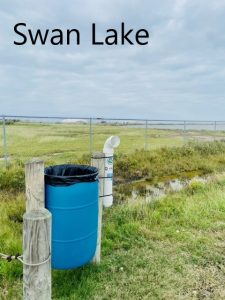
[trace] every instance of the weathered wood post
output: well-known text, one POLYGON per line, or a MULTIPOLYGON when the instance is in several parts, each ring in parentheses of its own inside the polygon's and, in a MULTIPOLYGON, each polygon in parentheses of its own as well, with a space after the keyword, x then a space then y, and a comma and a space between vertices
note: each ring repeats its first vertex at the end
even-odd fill
POLYGON ((98 215, 98 228, 97 245, 95 254, 93 258, 93 263, 99 264, 101 260, 101 241, 102 221, 103 201, 104 192, 104 188, 105 164, 105 154, 100 152, 97 152, 92 155, 91 164, 93 166, 99 169, 99 196, 98 215))
POLYGON ((23 270, 23 290, 24 300, 51 300, 51 215, 49 211, 45 209, 44 198, 44 163, 41 161, 34 160, 27 163, 25 167, 26 191, 27 202, 26 203, 26 212, 23 217, 23 263, 24 261, 23 270))

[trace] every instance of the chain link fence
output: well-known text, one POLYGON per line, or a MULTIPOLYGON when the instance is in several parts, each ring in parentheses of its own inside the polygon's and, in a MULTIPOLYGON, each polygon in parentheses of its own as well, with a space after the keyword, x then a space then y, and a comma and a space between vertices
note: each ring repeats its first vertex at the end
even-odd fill
POLYGON ((34 157, 39 157, 46 161, 55 163, 72 162, 85 155, 89 155, 92 151, 101 151, 105 140, 111 135, 119 135, 121 139, 121 145, 116 153, 128 153, 137 149, 142 149, 149 150, 160 147, 180 146, 189 141, 206 142, 206 141, 225 140, 225 121, 199 121, 159 120, 125 119, 91 118, 38 117, 22 116, 0 116, 2 128, 0 135, 0 164, 7 165, 12 162, 20 161, 24 162, 34 157))

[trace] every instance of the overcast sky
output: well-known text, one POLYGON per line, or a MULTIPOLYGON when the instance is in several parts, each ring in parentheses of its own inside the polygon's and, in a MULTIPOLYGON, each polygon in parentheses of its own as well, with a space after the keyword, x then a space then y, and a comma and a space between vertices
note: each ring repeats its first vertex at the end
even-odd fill
POLYGON ((68 116, 117 117, 127 118, 132 117, 155 119, 176 119, 225 120, 225 0, 210 1, 202 0, 106 0, 49 1, 43 0, 1 0, 0 9, 0 114, 68 116), (25 21, 28 29, 79 28, 81 35, 81 46, 72 43, 68 46, 15 46, 13 42, 17 37, 13 30, 14 24, 25 21), (94 21, 97 25, 97 31, 100 37, 104 36, 105 30, 109 28, 120 28, 121 22, 125 22, 127 28, 147 28, 150 33, 150 42, 148 46, 130 46, 116 47, 91 45, 91 25, 94 21))

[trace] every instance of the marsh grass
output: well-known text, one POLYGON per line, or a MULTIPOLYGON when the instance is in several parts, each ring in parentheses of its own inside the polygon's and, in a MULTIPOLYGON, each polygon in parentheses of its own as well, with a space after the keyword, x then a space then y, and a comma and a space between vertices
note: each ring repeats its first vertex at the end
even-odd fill
MULTIPOLYGON (((117 153, 115 156, 115 184, 126 183, 126 185, 122 188, 118 186, 117 190, 121 193, 128 195, 131 189, 128 183, 131 181, 146 180, 150 183, 156 183, 162 181, 167 181, 178 178, 191 178, 198 175, 203 175, 210 174, 215 172, 219 173, 225 171, 225 142, 219 141, 214 142, 196 143, 188 143, 179 147, 165 147, 157 149, 144 151, 145 150, 137 150, 128 154, 117 153)), ((16 191, 24 189, 24 162, 18 160, 8 166, 10 167, 0 169, 0 186, 1 190, 14 190, 16 191)), ((83 154, 82 156, 73 158, 68 161, 65 159, 62 163, 90 164, 90 156, 87 154, 83 154)), ((45 160, 45 165, 52 165, 60 163, 57 157, 45 160)))
POLYGON ((121 177, 121 181, 128 180, 135 180, 144 178, 151 182, 166 181, 175 178, 183 178, 192 177, 196 175, 200 175, 209 174, 216 171, 223 171, 225 167, 225 142, 216 142, 196 143, 188 143, 180 147, 164 147, 150 151, 142 151, 138 150, 132 153, 125 155, 120 155, 116 161, 115 167, 117 171, 118 181, 121 177))

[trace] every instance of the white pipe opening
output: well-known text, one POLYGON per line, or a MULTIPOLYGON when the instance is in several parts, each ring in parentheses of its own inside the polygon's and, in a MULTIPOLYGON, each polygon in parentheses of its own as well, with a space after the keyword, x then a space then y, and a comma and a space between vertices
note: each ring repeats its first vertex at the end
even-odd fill
POLYGON ((113 136, 109 137, 106 141, 104 145, 103 152, 104 153, 109 153, 113 154, 114 152, 114 148, 117 148, 120 144, 120 138, 117 136, 113 136))

